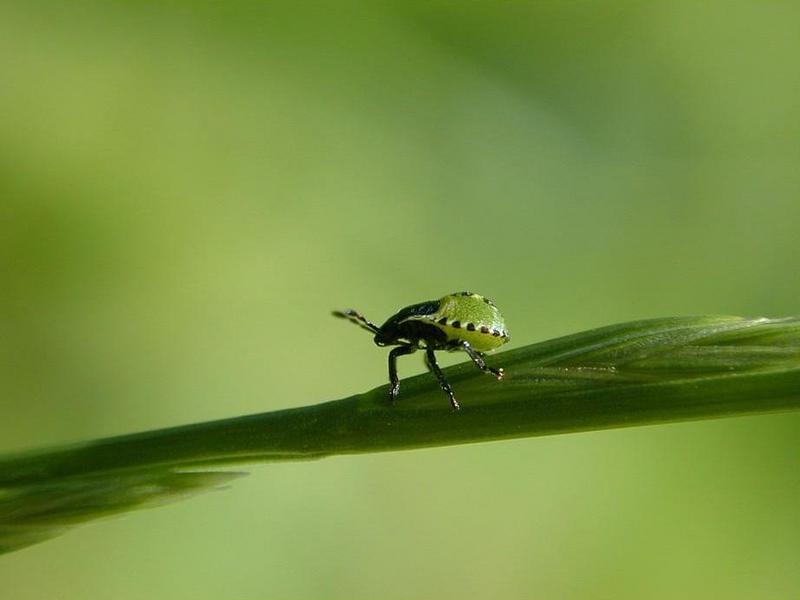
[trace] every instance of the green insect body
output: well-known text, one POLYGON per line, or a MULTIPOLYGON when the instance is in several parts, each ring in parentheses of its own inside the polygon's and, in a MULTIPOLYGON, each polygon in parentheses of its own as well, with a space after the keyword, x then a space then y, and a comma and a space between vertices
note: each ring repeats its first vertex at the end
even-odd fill
POLYGON ((510 338, 502 316, 493 302, 485 297, 469 292, 458 292, 439 299, 408 306, 391 317, 380 328, 352 309, 333 312, 335 316, 346 318, 374 334, 374 342, 380 346, 395 345, 389 354, 390 400, 395 401, 399 391, 399 379, 397 375, 396 357, 425 349, 427 366, 449 398, 454 409, 461 408, 436 361, 435 350, 464 350, 479 369, 500 379, 503 377, 503 370, 490 367, 484 362, 483 353, 491 351, 508 342, 510 338))
POLYGON ((426 320, 446 334, 448 341, 466 341, 476 350, 480 352, 487 352, 497 349, 510 339, 502 316, 493 302, 477 294, 468 294, 450 294, 438 301, 439 306, 436 312, 429 316, 411 317, 421 320, 426 320))

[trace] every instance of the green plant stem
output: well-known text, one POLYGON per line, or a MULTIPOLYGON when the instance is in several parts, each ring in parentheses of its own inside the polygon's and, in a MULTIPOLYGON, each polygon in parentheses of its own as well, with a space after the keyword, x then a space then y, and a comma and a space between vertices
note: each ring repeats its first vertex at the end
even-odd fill
POLYGON ((55 535, 71 525, 105 515, 164 502, 224 483, 238 474, 208 470, 233 464, 318 458, 332 455, 390 451, 738 415, 800 410, 800 319, 745 319, 734 317, 689 317, 633 322, 590 331, 490 356, 491 364, 505 368, 506 376, 501 383, 465 363, 444 370, 464 408, 456 413, 429 374, 404 380, 397 404, 388 404, 386 386, 341 400, 304 407, 110 438, 66 447, 0 458, 0 552, 13 550, 55 535))
POLYGON ((463 403, 462 411, 453 412, 431 377, 423 375, 404 381, 399 402, 389 405, 386 386, 341 400, 304 407, 105 439, 58 450, 0 460, 0 486, 16 485, 54 478, 152 466, 191 466, 313 458, 334 455, 398 450, 737 415, 786 411, 800 409, 800 319, 683 318, 646 321, 610 327, 494 355, 493 363, 505 367, 507 377, 499 383, 465 363, 445 370, 463 403))

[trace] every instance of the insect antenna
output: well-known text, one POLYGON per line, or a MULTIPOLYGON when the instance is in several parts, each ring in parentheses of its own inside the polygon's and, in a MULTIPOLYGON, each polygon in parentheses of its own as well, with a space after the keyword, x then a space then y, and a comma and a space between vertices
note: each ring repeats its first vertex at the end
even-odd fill
POLYGON ((332 314, 337 317, 346 319, 364 329, 373 333, 379 333, 379 327, 366 319, 363 315, 352 309, 349 309, 344 311, 333 311, 332 314))

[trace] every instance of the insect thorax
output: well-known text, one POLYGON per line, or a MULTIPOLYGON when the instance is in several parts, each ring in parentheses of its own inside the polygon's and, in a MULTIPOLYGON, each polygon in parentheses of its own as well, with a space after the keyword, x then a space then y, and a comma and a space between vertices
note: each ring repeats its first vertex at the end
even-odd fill
POLYGON ((387 345, 406 342, 415 345, 422 341, 428 346, 436 348, 444 348, 448 340, 446 333, 429 321, 412 319, 399 322, 386 322, 375 337, 375 341, 380 345, 387 345))

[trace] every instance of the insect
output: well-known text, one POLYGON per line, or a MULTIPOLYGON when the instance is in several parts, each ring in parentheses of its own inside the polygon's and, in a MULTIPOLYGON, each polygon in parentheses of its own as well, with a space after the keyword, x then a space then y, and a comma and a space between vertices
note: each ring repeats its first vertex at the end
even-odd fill
POLYGON ((405 307, 379 327, 354 310, 334 311, 333 316, 347 319, 373 334, 375 344, 382 347, 390 345, 397 346, 388 353, 388 366, 390 383, 389 396, 391 402, 397 399, 400 385, 397 370, 397 358, 424 349, 426 354, 426 364, 448 397, 453 408, 458 410, 460 406, 436 359, 435 351, 440 350, 452 351, 463 350, 481 371, 493 375, 499 380, 503 378, 503 369, 490 367, 485 362, 483 353, 494 350, 510 340, 502 315, 492 301, 480 295, 469 292, 458 292, 433 300, 405 307))

